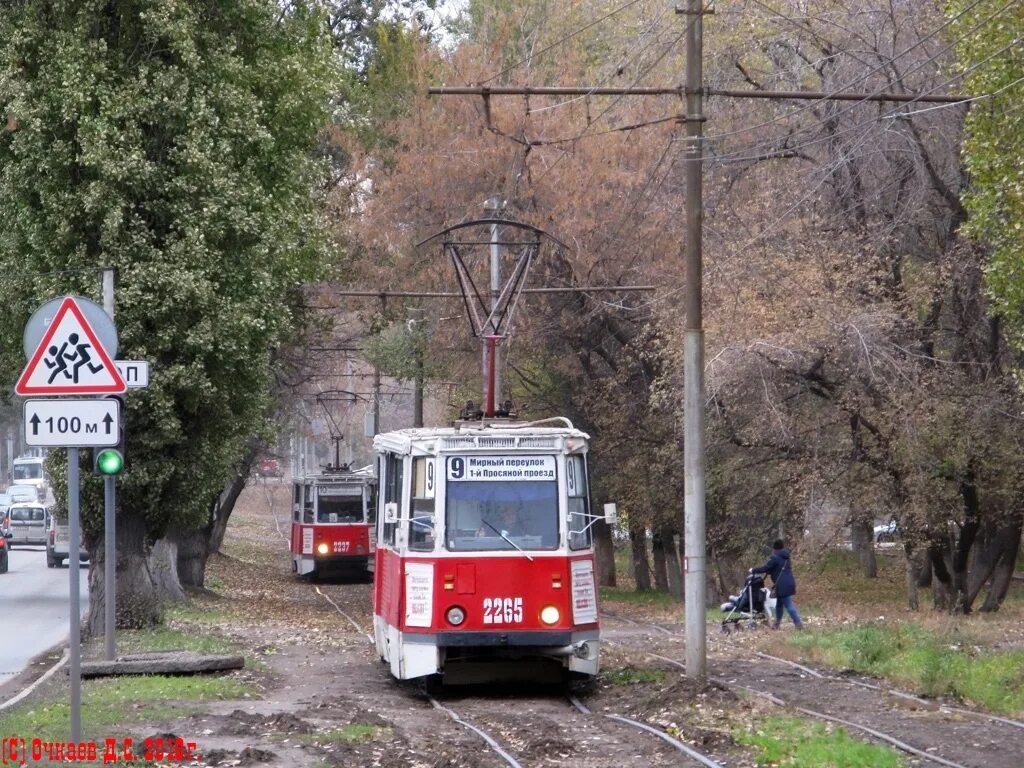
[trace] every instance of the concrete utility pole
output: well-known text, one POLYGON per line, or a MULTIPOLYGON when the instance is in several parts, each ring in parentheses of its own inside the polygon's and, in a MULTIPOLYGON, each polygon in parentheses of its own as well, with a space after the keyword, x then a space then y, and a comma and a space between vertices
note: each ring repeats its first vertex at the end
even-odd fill
MULTIPOLYGON (((489 328, 484 329, 483 348, 484 413, 491 417, 501 399, 502 385, 499 348, 500 340, 493 322, 488 324, 489 328)), ((496 312, 501 291, 500 228, 498 224, 490 224, 490 311, 492 315, 496 312)), ((486 200, 483 207, 490 217, 495 218, 500 216, 505 206, 505 200, 496 194, 486 200)))
POLYGON ((702 325, 702 176, 703 140, 702 85, 703 51, 702 38, 703 0, 688 0, 684 13, 688 16, 686 35, 686 67, 685 80, 686 102, 685 190, 686 198, 684 380, 684 538, 685 664, 688 677, 704 680, 707 674, 706 645, 706 542, 705 499, 704 350, 704 335, 702 325))

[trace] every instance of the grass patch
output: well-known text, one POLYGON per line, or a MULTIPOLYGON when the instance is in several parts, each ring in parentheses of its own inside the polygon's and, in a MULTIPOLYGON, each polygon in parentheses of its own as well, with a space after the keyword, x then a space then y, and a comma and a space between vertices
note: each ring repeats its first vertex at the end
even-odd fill
POLYGON ((157 627, 151 629, 135 631, 123 630, 117 633, 117 647, 119 653, 135 653, 149 651, 166 651, 181 650, 204 654, 229 654, 237 652, 237 647, 229 641, 218 636, 163 627, 157 627))
POLYGON ((929 696, 948 696, 983 706, 994 712, 1016 716, 1024 707, 1024 651, 980 651, 959 631, 941 632, 910 624, 869 624, 848 630, 804 633, 791 638, 790 643, 812 660, 839 668, 847 668, 884 677, 908 686, 918 693, 929 696))
POLYGON ((739 731, 733 734, 741 744, 754 747, 757 752, 757 765, 800 768, 898 768, 901 764, 898 754, 891 749, 859 741, 851 737, 840 727, 792 718, 768 717, 757 721, 752 729, 739 731))
POLYGON ((664 608, 681 608, 680 602, 669 593, 652 591, 640 592, 614 587, 600 587, 600 597, 603 602, 613 604, 623 604, 664 608))
MULTIPOLYGON (((83 680, 81 716, 83 735, 98 741, 109 736, 131 735, 123 730, 119 733, 114 729, 136 722, 160 722, 197 711, 187 703, 227 699, 253 698, 257 692, 255 686, 230 676, 216 677, 172 677, 155 675, 91 680, 83 680)), ((11 734, 31 734, 33 738, 56 740, 66 739, 70 721, 70 703, 65 689, 39 702, 24 703, 0 715, 0 731, 11 734)))
POLYGON ((615 686, 623 686, 644 683, 664 683, 668 677, 663 670, 628 666, 619 669, 603 672, 600 677, 605 683, 615 686))
POLYGON ((314 733, 303 738, 310 743, 349 743, 373 741, 382 738, 387 738, 391 736, 392 728, 368 724, 352 723, 348 725, 314 733))

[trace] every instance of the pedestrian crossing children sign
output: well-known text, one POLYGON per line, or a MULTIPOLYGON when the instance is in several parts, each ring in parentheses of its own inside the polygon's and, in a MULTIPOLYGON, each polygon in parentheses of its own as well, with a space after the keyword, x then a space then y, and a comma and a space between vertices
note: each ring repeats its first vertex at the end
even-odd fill
POLYGON ((66 395, 119 394, 125 392, 127 385, 74 298, 69 296, 64 299, 18 381, 14 391, 19 395, 66 395))

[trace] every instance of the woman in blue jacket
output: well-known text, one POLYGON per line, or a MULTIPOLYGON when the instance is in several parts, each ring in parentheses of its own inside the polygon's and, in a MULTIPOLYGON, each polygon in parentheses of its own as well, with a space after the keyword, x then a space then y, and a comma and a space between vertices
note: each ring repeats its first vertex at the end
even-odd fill
POLYGON ((764 565, 750 569, 749 574, 767 574, 771 576, 774 587, 774 594, 776 598, 774 629, 778 629, 781 624, 783 608, 787 611, 797 629, 802 629, 802 623, 793 599, 796 592, 796 584, 789 552, 785 547, 783 540, 777 539, 773 544, 771 557, 764 565))

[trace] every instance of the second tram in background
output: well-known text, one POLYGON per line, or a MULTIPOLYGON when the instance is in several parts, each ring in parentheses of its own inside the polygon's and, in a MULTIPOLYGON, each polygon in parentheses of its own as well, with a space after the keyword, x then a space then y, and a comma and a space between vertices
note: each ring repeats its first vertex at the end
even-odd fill
POLYGON ((294 573, 314 579, 325 574, 358 577, 372 572, 374 566, 376 494, 377 481, 372 466, 357 470, 328 468, 324 472, 296 479, 293 484, 293 515, 290 544, 294 573))
POLYGON ((614 505, 607 505, 605 516, 591 514, 586 459, 588 436, 563 419, 551 419, 559 425, 465 422, 453 428, 416 428, 376 435, 380 491, 374 596, 374 633, 377 651, 397 679, 443 675, 444 682, 474 682, 499 679, 539 680, 570 675, 595 676, 599 668, 599 623, 592 526, 602 516, 614 522, 614 505))

